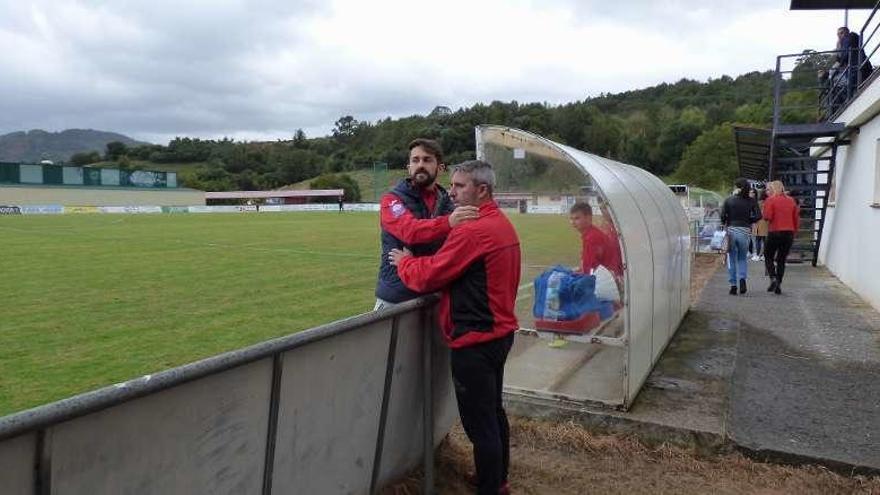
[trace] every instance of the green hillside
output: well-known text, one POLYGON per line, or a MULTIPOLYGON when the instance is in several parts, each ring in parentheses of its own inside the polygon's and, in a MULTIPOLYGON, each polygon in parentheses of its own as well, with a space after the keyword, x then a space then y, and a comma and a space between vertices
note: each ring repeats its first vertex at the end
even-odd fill
POLYGON ((67 162, 73 154, 94 151, 103 153, 110 142, 120 142, 130 147, 148 144, 117 133, 87 129, 70 129, 59 132, 50 132, 37 130, 14 132, 0 136, 0 161, 34 163, 44 160, 51 160, 57 162, 67 162))

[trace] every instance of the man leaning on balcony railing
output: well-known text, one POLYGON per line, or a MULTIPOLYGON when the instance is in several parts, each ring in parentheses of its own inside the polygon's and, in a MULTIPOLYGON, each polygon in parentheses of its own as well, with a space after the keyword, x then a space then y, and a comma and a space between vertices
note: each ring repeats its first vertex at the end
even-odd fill
POLYGON ((870 75, 873 69, 860 44, 860 38, 858 34, 849 31, 848 27, 840 27, 837 31, 836 55, 830 71, 820 70, 819 75, 819 83, 822 89, 820 97, 826 120, 835 114, 855 93, 860 82, 866 80, 870 75), (858 77, 861 72, 861 78, 858 77))

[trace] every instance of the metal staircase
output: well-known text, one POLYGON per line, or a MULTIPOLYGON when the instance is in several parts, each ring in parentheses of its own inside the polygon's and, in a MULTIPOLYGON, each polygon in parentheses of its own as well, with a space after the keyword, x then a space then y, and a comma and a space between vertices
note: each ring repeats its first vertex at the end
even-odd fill
POLYGON ((817 262, 827 208, 830 196, 838 148, 849 143, 843 136, 846 130, 843 124, 833 123, 793 125, 776 126, 772 134, 770 164, 767 176, 770 180, 781 180, 785 185, 787 192, 800 204, 800 225, 788 261, 799 262, 810 261, 814 267, 817 262))
POLYGON ((789 262, 810 262, 816 265, 824 227, 824 222, 830 197, 838 148, 850 144, 846 136, 855 130, 831 120, 843 110, 848 100, 841 103, 839 97, 831 100, 822 95, 822 87, 802 76, 807 70, 815 75, 818 56, 807 61, 812 64, 805 68, 803 54, 778 56, 774 88, 774 110, 772 127, 768 129, 741 127, 734 127, 737 157, 741 176, 758 182, 781 180, 789 194, 800 204, 801 219, 798 233, 789 256, 789 262), (786 93, 798 92, 797 105, 786 105, 786 93), (786 58, 791 58, 796 67, 791 70, 782 70, 786 58), (810 81, 808 87, 796 87, 797 82, 810 81), (814 100, 813 105, 803 105, 804 100, 814 100), (829 106, 833 100, 835 107, 829 106))

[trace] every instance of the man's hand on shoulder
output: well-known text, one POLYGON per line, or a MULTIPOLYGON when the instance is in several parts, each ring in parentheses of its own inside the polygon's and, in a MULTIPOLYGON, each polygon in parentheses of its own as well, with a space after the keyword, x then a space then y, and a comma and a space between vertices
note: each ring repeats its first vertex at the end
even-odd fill
POLYGON ((478 219, 479 217, 479 211, 477 207, 473 206, 458 206, 448 217, 449 225, 453 228, 461 223, 478 219))
POLYGON ((390 264, 394 266, 398 266, 400 260, 407 256, 412 256, 412 252, 408 248, 404 247, 402 250, 396 249, 392 249, 388 254, 390 264))

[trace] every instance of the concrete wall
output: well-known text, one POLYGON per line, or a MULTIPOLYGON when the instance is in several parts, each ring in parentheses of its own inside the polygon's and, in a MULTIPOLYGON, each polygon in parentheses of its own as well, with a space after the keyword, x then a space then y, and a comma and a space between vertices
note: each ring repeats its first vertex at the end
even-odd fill
POLYGON ((204 192, 185 188, 175 189, 103 188, 71 187, 19 186, 0 185, 0 205, 53 205, 76 206, 128 206, 145 205, 168 206, 205 205, 204 192))
POLYGON ((388 397, 377 487, 394 480, 421 464, 424 442, 425 338, 432 338, 433 430, 435 446, 449 430, 456 416, 447 352, 432 324, 426 329, 425 305, 414 301, 408 307, 391 309, 395 317, 372 313, 132 381, 0 419, 0 493, 13 495, 39 493, 84 494, 174 494, 257 493, 296 494, 368 493, 371 484, 378 443, 383 398, 388 397), (388 367, 395 318, 398 328, 393 367, 388 367), (385 397, 386 373, 391 369, 391 383, 385 397), (264 476, 271 482, 271 490, 264 490, 264 476), (191 380, 194 369, 204 376, 191 380), (143 395, 127 398, 127 392, 143 395))
POLYGON ((880 210, 875 203, 878 194, 877 187, 878 148, 880 144, 880 120, 876 113, 880 108, 880 81, 875 80, 849 107, 842 116, 848 124, 861 124, 858 132, 851 135, 851 144, 838 149, 835 179, 835 203, 829 203, 819 255, 819 261, 876 309, 880 310, 880 258, 877 254, 880 243, 880 210))

